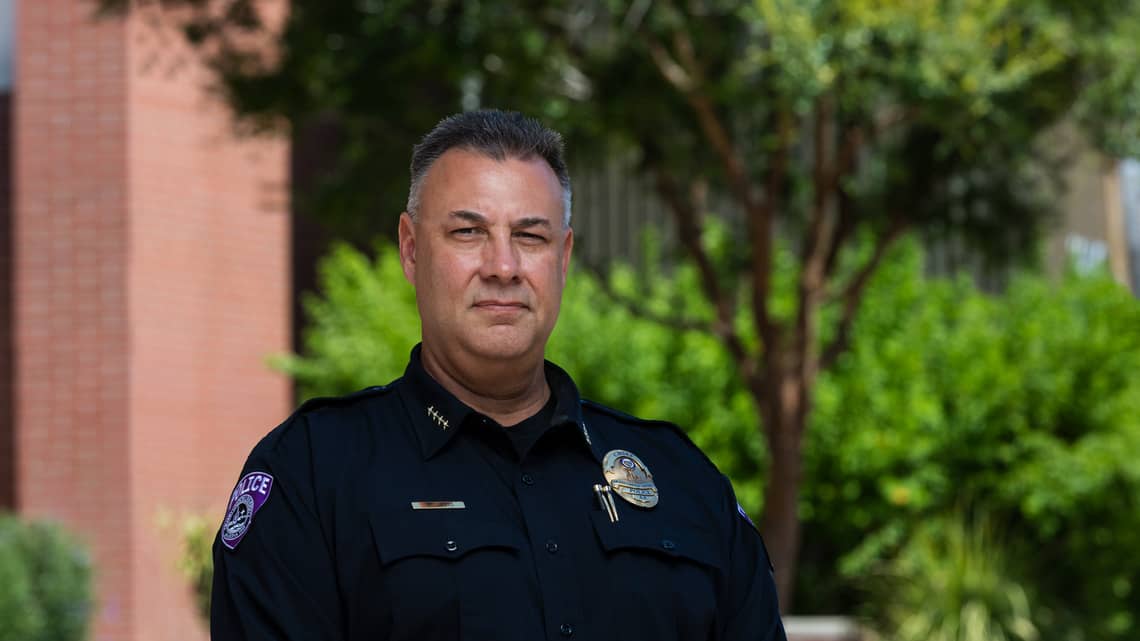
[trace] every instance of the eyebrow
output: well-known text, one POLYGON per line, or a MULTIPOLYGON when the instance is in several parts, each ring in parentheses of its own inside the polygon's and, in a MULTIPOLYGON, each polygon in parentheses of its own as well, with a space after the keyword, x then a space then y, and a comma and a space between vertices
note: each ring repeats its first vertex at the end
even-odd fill
MULTIPOLYGON (((553 227, 547 218, 531 216, 519 219, 511 224, 511 228, 526 228, 539 226, 549 228, 553 227)), ((479 213, 467 210, 456 210, 449 213, 451 218, 458 218, 472 223, 485 225, 489 223, 488 219, 483 215, 479 213)))

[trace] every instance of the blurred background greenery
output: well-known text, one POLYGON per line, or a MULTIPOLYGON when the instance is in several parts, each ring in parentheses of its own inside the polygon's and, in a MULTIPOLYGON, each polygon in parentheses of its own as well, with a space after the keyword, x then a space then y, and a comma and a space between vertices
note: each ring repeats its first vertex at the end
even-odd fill
POLYGON ((57 525, 38 521, 26 522, 12 515, 0 514, 0 622, 0 641, 80 641, 86 638, 94 605, 93 601, 92 568, 87 550, 57 525))
MULTIPOLYGON (((295 144, 296 206, 351 243, 332 248, 309 299, 301 354, 278 360, 306 395, 344 392, 397 377, 418 334, 413 296, 386 241, 406 194, 406 159, 411 145, 444 114, 484 106, 514 108, 539 116, 567 135, 578 177, 618 158, 630 179, 644 179, 654 207, 668 213, 669 229, 645 240, 641 256, 609 255, 574 273, 550 352, 596 400, 684 426, 732 478, 746 509, 758 515, 777 564, 782 603, 796 613, 860 613, 886 639, 1136 639, 1140 466, 1132 455, 1140 439, 1140 308, 1129 292, 1097 269, 1045 278, 1039 248, 1055 217, 1067 157, 1052 134, 1064 127, 1114 159, 1140 154, 1140 2, 1092 3, 1074 0, 558 0, 553 2, 294 0, 283 23, 264 17, 256 0, 165 0, 161 4, 212 67, 215 83, 246 132, 291 131, 295 144), (948 245, 966 247, 982 272, 1002 274, 982 290, 970 274, 932 273, 924 256, 948 245)), ((101 0, 107 11, 147 10, 124 0, 101 0)))

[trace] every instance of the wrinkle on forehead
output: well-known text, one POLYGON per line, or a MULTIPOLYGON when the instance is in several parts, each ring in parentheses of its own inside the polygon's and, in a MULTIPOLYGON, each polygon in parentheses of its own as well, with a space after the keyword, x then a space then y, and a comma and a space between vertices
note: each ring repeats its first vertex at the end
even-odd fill
MULTIPOLYGON (((500 162, 484 155, 460 149, 453 149, 444 154, 432 166, 425 177, 420 205, 420 218, 466 212, 484 217, 488 223, 509 221, 514 224, 523 219, 543 219, 551 228, 555 227, 554 220, 564 220, 562 190, 557 178, 546 162, 540 158, 525 160, 510 157, 500 162)), ((531 220, 527 224, 538 224, 531 220)))

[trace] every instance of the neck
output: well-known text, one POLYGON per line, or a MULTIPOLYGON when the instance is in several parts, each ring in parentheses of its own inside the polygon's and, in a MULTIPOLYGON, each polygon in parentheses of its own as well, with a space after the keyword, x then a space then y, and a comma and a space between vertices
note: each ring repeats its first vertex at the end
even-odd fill
POLYGON ((544 364, 542 358, 522 363, 496 361, 492 363, 480 362, 466 363, 436 352, 425 343, 421 349, 421 361, 425 371, 445 389, 465 404, 505 426, 514 425, 539 412, 551 395, 545 376, 544 364))

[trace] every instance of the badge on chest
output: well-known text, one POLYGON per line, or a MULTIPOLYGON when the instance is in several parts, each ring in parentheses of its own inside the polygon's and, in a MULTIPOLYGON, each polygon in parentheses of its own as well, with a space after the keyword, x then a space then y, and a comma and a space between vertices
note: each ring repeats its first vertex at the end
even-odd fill
POLYGON ((648 467, 635 455, 627 450, 610 450, 603 458, 603 473, 608 484, 615 494, 633 505, 644 508, 654 508, 659 502, 659 493, 648 467))

